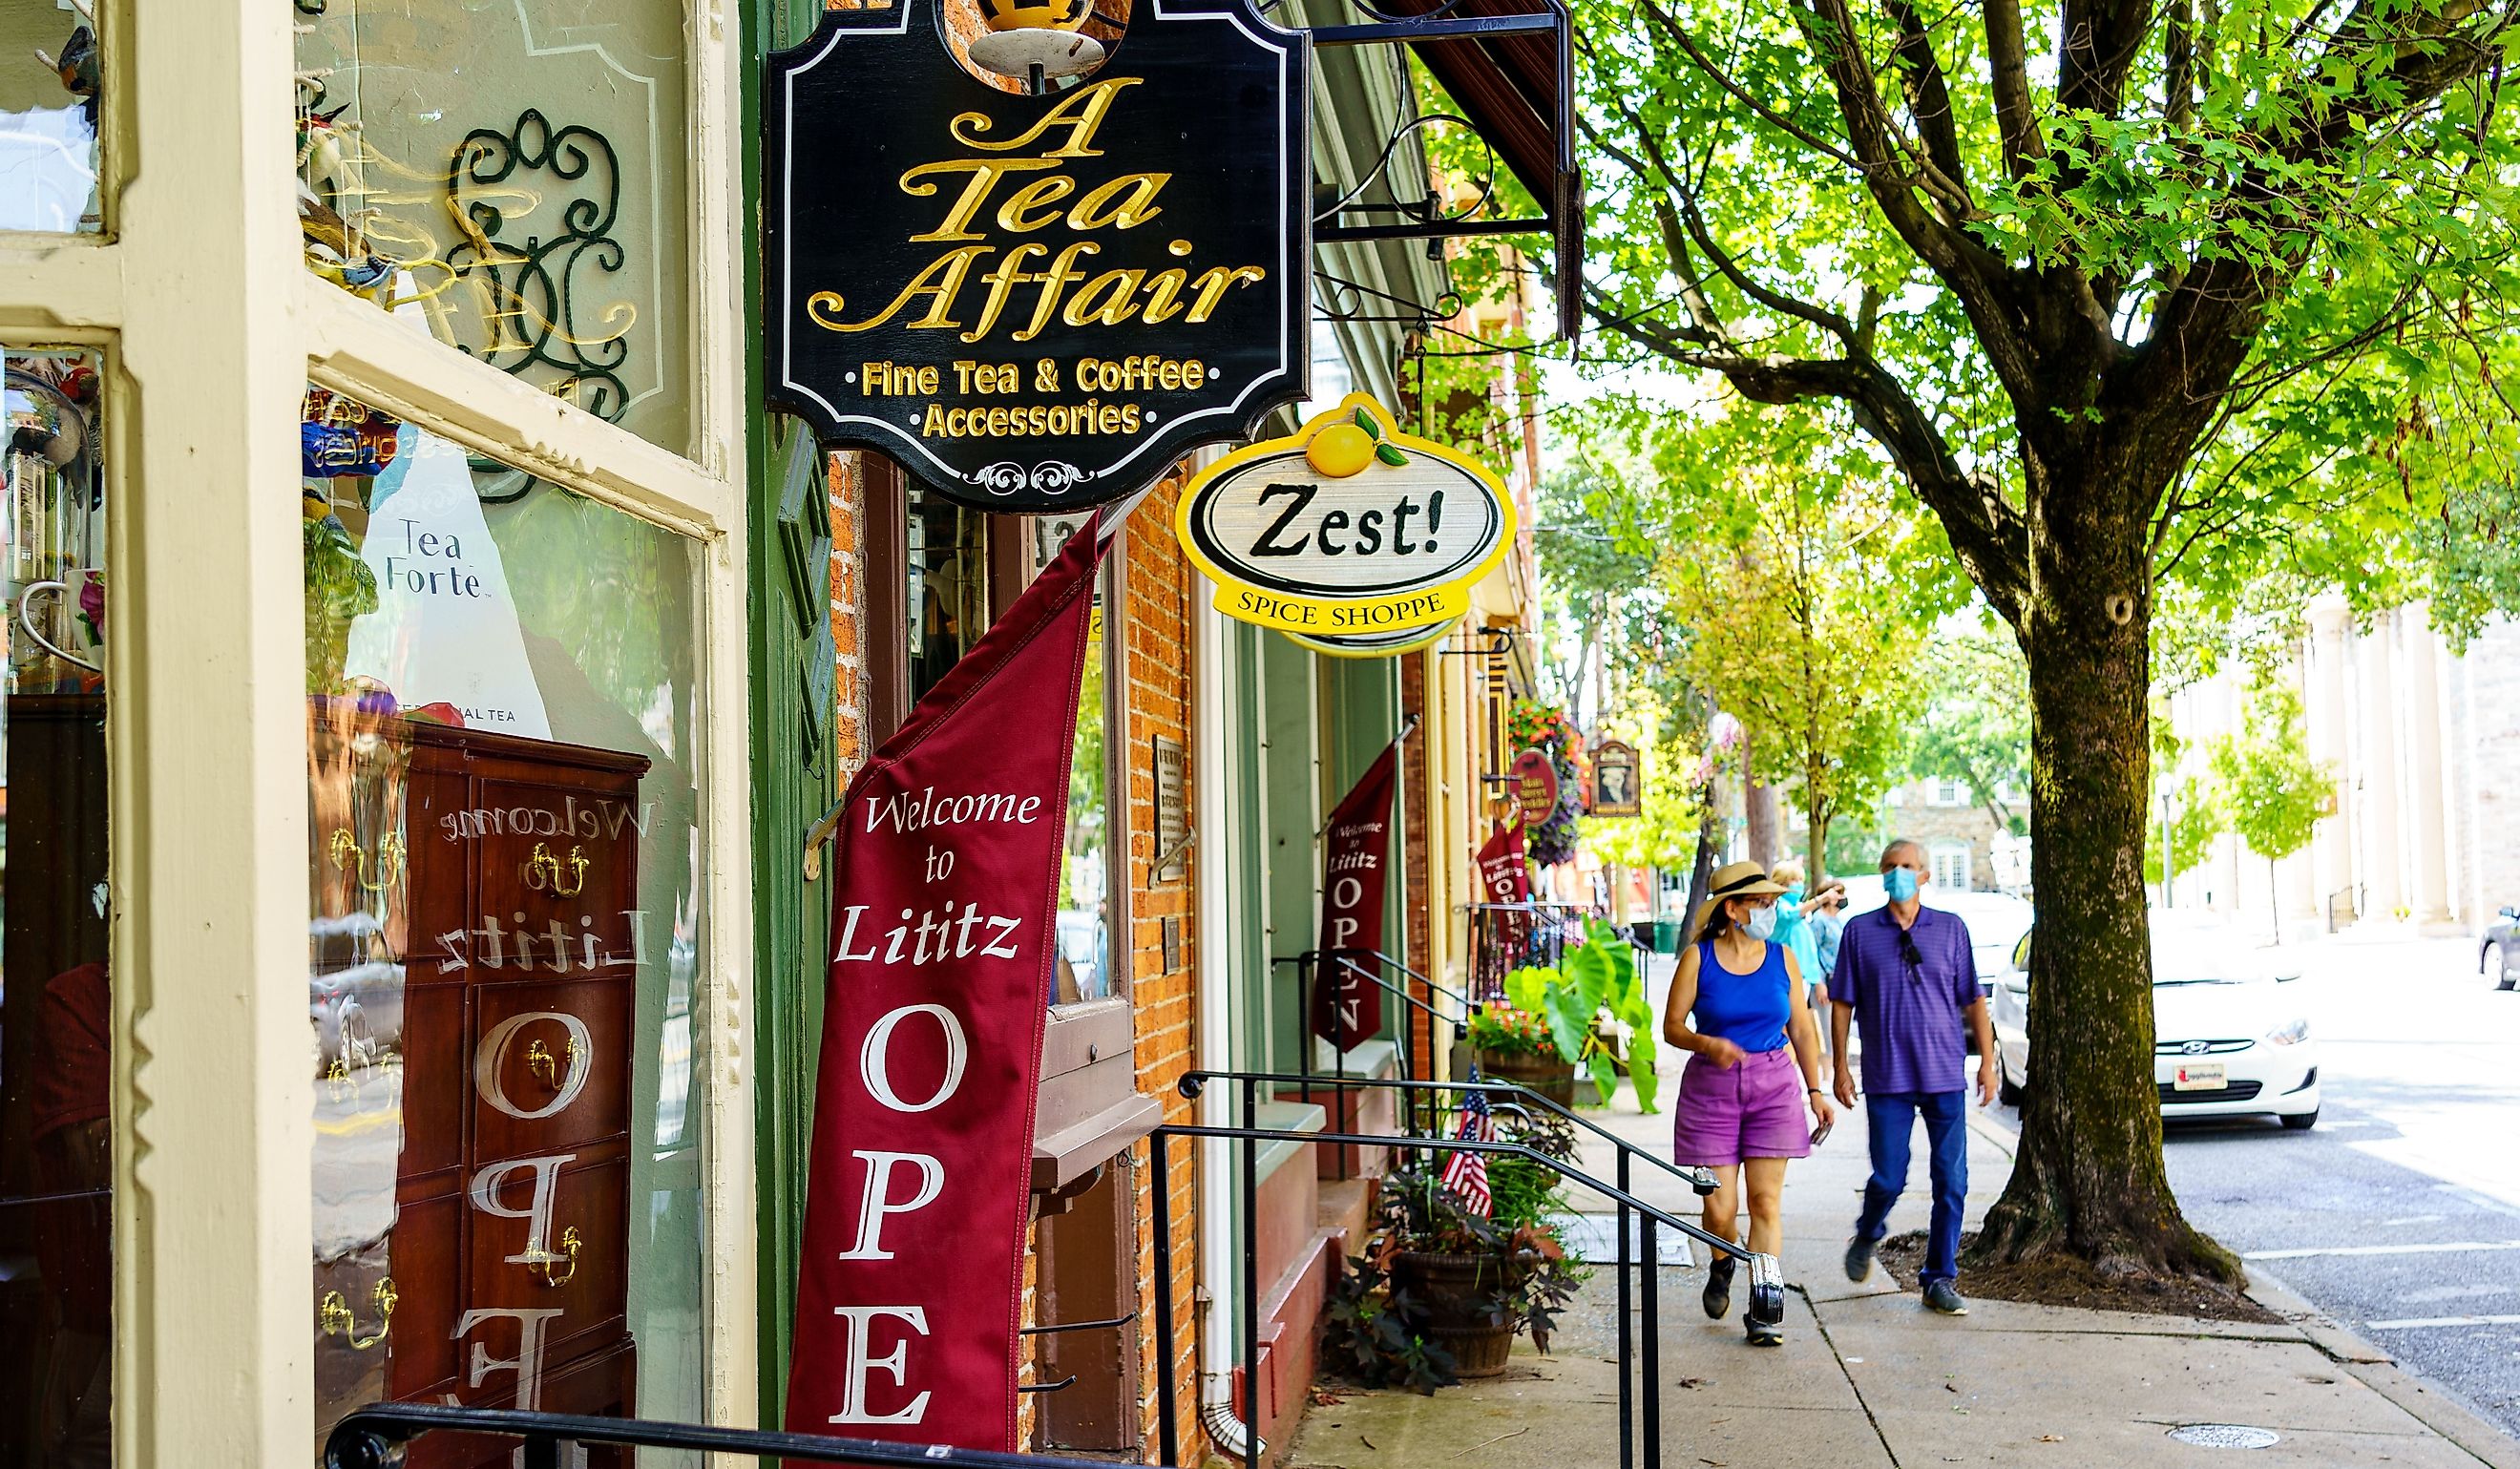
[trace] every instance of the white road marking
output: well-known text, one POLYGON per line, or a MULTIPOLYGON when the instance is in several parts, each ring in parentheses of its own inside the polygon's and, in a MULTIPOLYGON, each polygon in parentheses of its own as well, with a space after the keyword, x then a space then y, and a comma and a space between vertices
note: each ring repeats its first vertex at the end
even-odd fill
POLYGON ((2428 1304, 2452 1300, 2520 1294, 2520 1285, 2498 1284, 2457 1284, 2400 1292, 2399 1299, 2409 1304, 2428 1304))
POLYGON ((2417 1224, 2443 1221, 2445 1216, 2438 1214, 2427 1214, 2394 1219, 2381 1222, 2379 1227, 2388 1228, 2417 1224))
POLYGON ((2520 1314, 2432 1317, 2372 1321, 2363 1323, 2367 1330, 2393 1330, 2508 1325, 2520 1325, 2520 1314))
POLYGON ((2463 1242, 2308 1248, 2244 1252, 2242 1258, 2254 1261, 2269 1261, 2322 1257, 2382 1256, 2438 1253, 2462 1253, 2520 1250, 2520 1239, 2495 1242, 2463 1242))

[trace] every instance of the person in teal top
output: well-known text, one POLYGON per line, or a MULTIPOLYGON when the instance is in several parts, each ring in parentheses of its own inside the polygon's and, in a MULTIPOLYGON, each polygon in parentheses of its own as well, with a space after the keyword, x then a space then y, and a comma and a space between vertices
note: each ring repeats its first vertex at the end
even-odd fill
POLYGON ((1772 941, 1787 948, 1795 957, 1808 984, 1824 983, 1828 971, 1821 963, 1818 949, 1818 936, 1804 910, 1806 872, 1801 863, 1789 859, 1778 863, 1771 870, 1771 880, 1784 887, 1775 906, 1777 916, 1772 941))

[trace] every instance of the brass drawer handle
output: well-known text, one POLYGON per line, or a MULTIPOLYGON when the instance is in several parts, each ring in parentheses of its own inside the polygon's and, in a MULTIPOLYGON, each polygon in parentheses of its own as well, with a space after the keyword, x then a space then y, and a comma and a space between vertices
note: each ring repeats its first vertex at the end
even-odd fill
POLYGON ((383 894, 400 878, 405 868, 407 850, 405 839, 400 832, 390 832, 379 838, 376 845, 374 880, 369 877, 369 855, 360 848, 355 834, 348 827, 338 827, 332 832, 329 843, 331 861, 338 870, 354 871, 354 879, 362 889, 374 893, 383 894))
POLYGON ((566 1285, 574 1276, 582 1244, 578 1231, 572 1226, 564 1226, 560 1237, 561 1250, 557 1253, 539 1249, 531 1251, 530 1267, 540 1272, 544 1286, 554 1288, 566 1285), (565 1263, 565 1272, 555 1273, 555 1267, 565 1263))
POLYGON ((582 847, 572 844, 570 858, 564 863, 553 853, 547 843, 537 842, 524 869, 523 878, 527 885, 537 891, 547 890, 562 897, 574 897, 582 891, 586 872, 591 864, 582 847))
MULTIPOLYGON (((560 1091, 565 1079, 558 1060, 544 1041, 538 1039, 529 1043, 525 1053, 529 1071, 553 1091, 560 1091)), ((568 1063, 567 1075, 573 1076, 585 1058, 585 1046, 573 1032, 566 1045, 568 1063)))
POLYGON ((328 1290, 319 1302, 319 1326, 325 1336, 344 1336, 352 1350, 367 1351, 385 1341, 390 1329, 390 1319, 399 1297, 390 1275, 381 1279, 374 1288, 372 1298, 377 1313, 377 1327, 374 1333, 363 1337, 344 1294, 338 1289, 328 1290))

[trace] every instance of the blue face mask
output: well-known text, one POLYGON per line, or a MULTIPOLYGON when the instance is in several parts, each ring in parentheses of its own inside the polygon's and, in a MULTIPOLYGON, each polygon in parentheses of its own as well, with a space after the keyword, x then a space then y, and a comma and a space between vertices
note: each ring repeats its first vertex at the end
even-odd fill
POLYGON ((1750 937, 1765 942, 1771 938, 1776 928, 1778 910, 1774 907, 1754 909, 1742 927, 1750 937))
POLYGON ((1806 895, 1801 887, 1793 887, 1780 894, 1778 901, 1778 908, 1798 907, 1806 895))
POLYGON ((1919 891, 1919 878, 1912 869, 1903 867, 1892 868, 1883 874, 1885 896, 1892 902, 1906 902, 1913 900, 1919 891))

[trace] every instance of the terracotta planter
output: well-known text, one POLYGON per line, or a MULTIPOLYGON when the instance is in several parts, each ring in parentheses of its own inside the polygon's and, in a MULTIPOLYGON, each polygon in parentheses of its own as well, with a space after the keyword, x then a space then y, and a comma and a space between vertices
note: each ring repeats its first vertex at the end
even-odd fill
POLYGON ((1482 1074, 1489 1079, 1523 1086, 1563 1106, 1572 1107, 1576 1079, 1576 1068, 1552 1055, 1542 1057, 1519 1054, 1508 1055, 1482 1050, 1477 1055, 1482 1074))
POLYGON ((1462 1378, 1494 1377, 1504 1372, 1516 1332, 1509 1315, 1502 1322, 1492 1321, 1481 1305, 1531 1269, 1532 1256, 1505 1257, 1491 1254, 1460 1255, 1406 1251, 1394 1255, 1390 1270, 1394 1285, 1406 1291, 1424 1314, 1426 1339, 1450 1353, 1462 1378))

